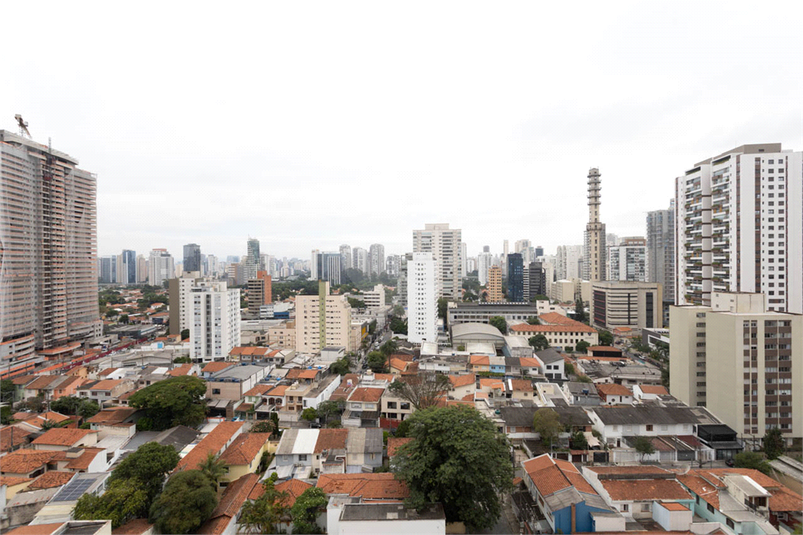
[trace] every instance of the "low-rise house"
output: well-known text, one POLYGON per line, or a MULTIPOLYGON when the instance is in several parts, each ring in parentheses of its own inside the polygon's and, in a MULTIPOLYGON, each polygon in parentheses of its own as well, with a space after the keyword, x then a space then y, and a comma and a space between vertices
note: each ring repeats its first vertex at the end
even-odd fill
POLYGON ((545 364, 536 356, 532 357, 523 357, 519 358, 519 365, 520 373, 525 376, 544 376, 545 370, 545 364))
POLYGON ((205 461, 210 453, 216 456, 224 452, 242 432, 243 422, 231 422, 225 421, 220 423, 182 458, 174 470, 174 472, 196 469, 199 465, 205 461))
POLYGON ((374 503, 347 503, 343 505, 336 523, 329 527, 328 533, 335 535, 380 533, 390 530, 396 533, 414 533, 418 535, 440 535, 446 532, 446 517, 441 503, 426 506, 421 510, 396 504, 374 503), (388 525, 389 519, 393 525, 388 525))
POLYGON ((226 487, 229 483, 246 475, 256 473, 263 456, 269 449, 270 433, 245 433, 239 435, 225 450, 220 456, 220 460, 224 461, 227 465, 227 473, 221 479, 220 487, 226 487))
POLYGON ((381 399, 381 417, 387 419, 397 421, 402 421, 409 417, 415 410, 411 403, 407 400, 394 394, 391 390, 386 390, 381 399))
POLYGON ((602 383, 595 386, 597 391, 603 405, 632 405, 634 399, 633 394, 626 386, 620 384, 610 383, 602 383))
POLYGON ((346 473, 358 473, 377 468, 382 466, 384 445, 383 442, 383 431, 379 428, 353 428, 349 430, 346 446, 346 473))
POLYGON ((349 429, 330 429, 320 429, 314 449, 313 469, 316 474, 323 473, 346 473, 346 449, 349 433, 349 429))
POLYGON ((10 453, 0 458, 0 475, 7 477, 11 477, 32 479, 50 470, 58 470, 58 461, 66 459, 65 453, 60 451, 46 450, 40 451, 28 449, 24 449, 10 453))
MULTIPOLYGON (((522 336, 504 336, 505 343, 503 350, 503 354, 509 358, 530 358, 533 354, 533 348, 529 344, 526 338, 522 336)), ((508 369, 508 373, 517 374, 517 371, 508 369)))
POLYGON ((534 398, 534 389, 531 380, 527 379, 506 379, 507 393, 509 397, 515 400, 523 400, 532 401, 534 398))
POLYGON ((562 387, 567 398, 571 404, 580 406, 591 407, 598 406, 602 403, 595 384, 590 382, 585 382, 569 381, 564 383, 562 387))
POLYGON ((243 505, 255 488, 260 485, 258 474, 249 473, 234 481, 226 487, 210 517, 198 529, 197 533, 204 535, 235 535, 238 531, 236 521, 238 515, 243 505))
POLYGON ((51 400, 56 400, 62 397, 69 396, 76 396, 78 390, 87 380, 78 376, 68 376, 65 380, 54 385, 51 394, 51 400))
POLYGON ((499 416, 504 422, 504 432, 510 441, 517 444, 525 440, 534 440, 539 437, 533 428, 533 420, 537 407, 522 407, 506 406, 499 409, 500 413, 499 416))
POLYGON ((280 440, 275 456, 276 471, 280 479, 284 479, 297 477, 304 478, 308 477, 312 469, 315 456, 315 451, 320 429, 300 429, 292 428, 284 431, 280 440))
POLYGON ((548 380, 563 380, 567 379, 565 372, 565 362, 564 358, 559 352, 552 348, 548 348, 548 349, 536 352, 536 355, 540 361, 544 363, 544 374, 548 380))
POLYGON ((134 382, 128 379, 118 379, 114 380, 110 379, 108 380, 102 380, 95 382, 89 382, 78 388, 78 393, 79 397, 88 398, 98 401, 102 408, 105 404, 116 400, 122 395, 134 389, 135 385, 134 382))
MULTIPOLYGON (((207 379, 207 398, 214 400, 239 400, 261 380, 265 377, 271 368, 265 366, 245 365, 232 366, 211 374, 207 379)), ((205 373, 208 367, 214 363, 210 363, 204 369, 205 373)))
POLYGON ((506 397, 506 388, 504 380, 500 378, 487 378, 481 377, 478 382, 479 386, 476 392, 481 392, 487 395, 488 398, 502 399, 506 397))
POLYGON ((649 436, 672 436, 693 435, 695 426, 699 424, 720 423, 703 407, 664 407, 648 405, 617 405, 605 407, 592 408, 587 411, 595 429, 602 435, 604 441, 612 446, 622 447, 622 437, 649 436))
POLYGON ((35 450, 48 450, 65 451, 72 448, 92 447, 98 442, 98 431, 72 428, 51 428, 42 435, 33 441, 32 444, 35 450))
POLYGON ((7 453, 14 451, 30 443, 35 437, 34 433, 31 431, 18 426, 6 426, 0 429, 0 452, 7 453))
POLYGON ((203 379, 207 380, 215 374, 225 370, 236 365, 236 364, 232 362, 220 361, 207 363, 202 369, 201 374, 203 379))
POLYGON ((95 415, 87 420, 90 425, 90 429, 98 431, 98 439, 102 440, 110 435, 132 437, 136 431, 136 423, 142 415, 142 411, 134 408, 122 407, 117 407, 109 409, 105 409, 99 412, 95 415))
POLYGON ((50 395, 55 385, 67 379, 66 377, 58 375, 40 375, 25 385, 24 390, 24 397, 26 398, 41 397, 45 399, 51 399, 50 395))
MULTIPOLYGON (((595 531, 593 513, 608 514, 615 513, 605 502, 574 465, 566 461, 552 459, 548 453, 522 462, 522 466, 524 473, 523 480, 533 499, 544 515, 553 533, 570 533, 595 531)), ((620 531, 624 531, 625 523, 622 517, 620 531)))
POLYGON ((396 479, 393 473, 388 473, 321 474, 318 478, 316 486, 325 492, 328 496, 337 495, 361 498, 365 502, 386 502, 395 501, 400 503, 409 496, 409 490, 404 482, 396 479))
POLYGON ((489 361, 490 371, 493 374, 499 374, 501 375, 506 374, 506 366, 505 357, 501 356, 488 356, 489 361))
POLYGON ((318 405, 324 401, 327 401, 335 390, 340 386, 342 377, 338 374, 321 377, 302 397, 302 404, 303 408, 313 408, 317 409, 318 405))
POLYGON ((490 366, 490 357, 486 355, 470 355, 468 363, 468 368, 470 372, 475 373, 488 373, 491 371, 490 366))
POLYGON ((449 396, 454 399, 462 399, 468 395, 472 395, 476 390, 477 383, 476 382, 476 375, 472 374, 468 374, 464 375, 449 375, 448 377, 453 389, 449 392, 449 396))
POLYGON ((344 413, 342 422, 344 426, 358 427, 363 426, 370 426, 377 427, 379 422, 381 406, 381 400, 386 388, 378 387, 356 387, 350 394, 347 401, 347 412, 344 413))
POLYGON ((633 386, 633 396, 635 400, 640 402, 650 400, 660 400, 662 396, 667 396, 669 393, 665 386, 657 385, 646 385, 638 384, 633 386))

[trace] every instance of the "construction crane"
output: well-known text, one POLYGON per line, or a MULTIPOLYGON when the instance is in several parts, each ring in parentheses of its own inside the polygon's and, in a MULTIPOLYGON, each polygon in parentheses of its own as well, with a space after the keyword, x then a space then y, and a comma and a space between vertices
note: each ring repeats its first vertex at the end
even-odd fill
POLYGON ((20 114, 15 114, 15 118, 18 124, 21 136, 26 137, 26 135, 29 139, 33 139, 28 129, 28 122, 24 121, 20 114))

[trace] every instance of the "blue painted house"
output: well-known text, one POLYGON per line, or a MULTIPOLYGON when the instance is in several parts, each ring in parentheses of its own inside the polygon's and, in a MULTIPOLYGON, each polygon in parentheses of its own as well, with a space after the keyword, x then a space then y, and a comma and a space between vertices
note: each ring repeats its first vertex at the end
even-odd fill
POLYGON ((599 514, 619 516, 617 512, 607 506, 604 501, 574 465, 566 461, 551 458, 549 453, 521 462, 525 474, 523 479, 533 498, 544 515, 554 533, 594 532, 595 524, 592 515, 599 514))

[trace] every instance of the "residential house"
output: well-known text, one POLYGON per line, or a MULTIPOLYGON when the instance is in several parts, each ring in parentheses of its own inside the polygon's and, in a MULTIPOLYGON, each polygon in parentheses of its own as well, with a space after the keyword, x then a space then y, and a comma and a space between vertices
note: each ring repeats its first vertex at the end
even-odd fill
POLYGON ((256 473, 264 454, 268 452, 269 446, 270 433, 243 433, 236 437, 220 456, 220 460, 227 464, 227 473, 221 479, 220 487, 226 487, 229 483, 246 475, 256 473))
POLYGON ((337 495, 355 497, 359 497, 365 502, 387 502, 394 501, 400 503, 409 496, 409 490, 404 482, 396 479, 393 473, 360 473, 338 474, 320 474, 316 486, 324 491, 328 496, 337 495))
POLYGON ((7 426, 0 428, 0 452, 7 453, 17 450, 28 444, 33 440, 35 436, 33 432, 18 426, 7 426))
POLYGON ((32 444, 35 450, 61 451, 65 451, 72 448, 89 447, 94 446, 98 440, 98 432, 91 430, 71 428, 51 428, 42 435, 33 441, 32 444))
POLYGON ((134 408, 122 407, 117 407, 109 409, 104 409, 86 421, 90 424, 90 429, 98 431, 98 439, 102 440, 109 435, 131 437, 136 433, 136 422, 142 417, 143 411, 134 408))
MULTIPOLYGON (((250 390, 264 378, 271 369, 265 366, 247 365, 242 364, 238 366, 231 366, 219 371, 213 373, 206 378, 207 386, 207 398, 214 400, 229 400, 231 401, 240 400, 246 392, 250 390)), ((215 363, 211 363, 204 367, 205 374, 208 367, 215 363)))
POLYGON ((107 380, 102 380, 95 382, 89 382, 79 387, 78 392, 79 397, 92 399, 97 401, 101 407, 108 403, 115 401, 121 396, 135 388, 134 382, 128 379, 118 379, 114 380, 111 379, 107 380))
POLYGON ((371 426, 378 427, 381 408, 381 401, 382 397, 385 392, 385 388, 381 387, 357 387, 349 394, 347 402, 347 411, 344 413, 342 422, 344 426, 351 427, 371 426))
POLYGON ((391 529, 394 533, 413 533, 419 535, 441 535, 446 532, 446 518, 443 507, 440 503, 428 505, 419 510, 414 508, 392 503, 344 503, 337 519, 328 529, 328 533, 332 535, 368 534, 381 533, 391 529), (388 519, 392 519, 392 526, 388 525, 388 519))
MULTIPOLYGON (((571 533, 595 531, 593 514, 607 515, 614 513, 574 465, 566 461, 551 458, 548 453, 522 462, 522 466, 524 473, 523 480, 533 499, 545 517, 553 533, 571 533)), ((625 525, 624 518, 621 518, 620 531, 624 531, 625 525)))
POLYGON ((280 479, 299 477, 304 478, 308 477, 312 469, 315 456, 315 451, 320 429, 300 429, 292 428, 284 431, 281 438, 275 455, 276 471, 280 479))
POLYGON ((224 452, 228 446, 232 444, 235 440, 242 432, 243 422, 231 422, 225 421, 216 425, 214 429, 209 433, 189 451, 189 453, 182 458, 174 470, 174 472, 196 469, 199 465, 205 461, 210 454, 217 456, 224 452))
POLYGON ((634 400, 632 391, 624 385, 612 383, 603 383, 596 385, 597 391, 603 405, 632 405, 634 400))
POLYGON ((468 367, 469 371, 473 373, 490 373, 491 369, 490 364, 490 357, 486 355, 471 355, 469 358, 468 367))
POLYGON ((313 468, 315 474, 326 473, 346 473, 346 452, 347 442, 350 430, 345 428, 335 429, 330 429, 320 429, 314 449, 313 468))
POLYGON ((476 390, 476 375, 472 373, 473 374, 459 375, 449 375, 448 377, 452 387, 452 389, 449 393, 450 397, 454 399, 462 399, 469 395, 473 395, 476 390))
POLYGON ((203 379, 208 380, 214 374, 225 370, 236 365, 236 363, 223 361, 218 361, 216 362, 209 362, 202 368, 201 373, 203 379))
POLYGON ((508 396, 515 400, 524 400, 531 401, 535 398, 532 382, 528 379, 505 379, 508 396))
POLYGON ((589 382, 568 381, 563 384, 562 387, 567 398, 571 404, 581 406, 592 407, 601 405, 601 399, 597 391, 596 384, 589 382))
POLYGON ((621 447, 623 437, 647 436, 674 436, 693 435, 695 426, 699 424, 720 423, 702 407, 665 407, 649 405, 616 405, 604 407, 592 408, 587 411, 589 417, 593 423, 593 427, 602 435, 604 441, 615 447, 621 447))
POLYGON ((519 365, 520 373, 525 376, 544 376, 545 370, 545 364, 536 356, 532 357, 523 357, 519 358, 519 365))
POLYGON ((481 377, 478 382, 479 386, 477 392, 485 393, 488 398, 502 399, 506 397, 506 388, 504 380, 499 378, 487 378, 481 377))
POLYGON ((217 505, 210 516, 198 529, 196 533, 203 535, 236 535, 238 531, 236 520, 243 505, 257 486, 260 486, 259 476, 253 473, 249 473, 230 483, 223 492, 217 505))
POLYGON ((660 400, 662 396, 669 396, 669 391, 663 386, 657 385, 636 384, 638 385, 633 385, 633 396, 636 401, 660 400))
POLYGON ((540 361, 544 363, 544 374, 548 380, 566 380, 567 378, 565 374, 565 363, 564 358, 559 352, 552 348, 548 348, 548 349, 536 352, 536 355, 540 361))
POLYGON ((346 473, 358 473, 377 468, 383 465, 383 431, 379 428, 349 428, 348 438, 346 444, 346 473))
POLYGON ((398 421, 402 421, 410 416, 415 410, 411 403, 407 400, 394 394, 391 390, 386 390, 381 399, 381 417, 391 420, 398 421))

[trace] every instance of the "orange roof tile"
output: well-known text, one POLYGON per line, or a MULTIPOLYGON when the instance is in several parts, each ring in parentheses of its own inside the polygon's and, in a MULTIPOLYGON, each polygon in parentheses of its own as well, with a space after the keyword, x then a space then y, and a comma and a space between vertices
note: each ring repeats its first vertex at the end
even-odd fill
POLYGON ((467 374, 465 375, 450 375, 448 376, 451 383, 454 388, 457 388, 465 386, 474 385, 476 382, 476 376, 473 374, 467 374))
POLYGON ((604 479, 599 482, 610 495, 611 499, 616 501, 647 500, 686 500, 691 499, 691 495, 674 479, 664 479, 651 478, 647 479, 628 480, 604 479))
POLYGON ((596 333, 596 330, 589 326, 584 324, 572 325, 539 325, 517 324, 510 327, 511 331, 519 333, 567 333, 571 332, 596 333))
POLYGON ((260 396, 267 393, 269 391, 274 387, 274 385, 264 384, 258 384, 248 391, 243 394, 243 396, 260 396))
POLYGON ((540 315, 539 318, 542 322, 542 324, 561 325, 577 325, 587 327, 587 325, 572 319, 559 313, 555 312, 549 312, 540 315))
POLYGON ((167 372, 172 377, 185 376, 189 374, 192 368, 193 364, 189 363, 185 363, 167 372))
POLYGON ((320 371, 321 370, 311 369, 310 369, 302 371, 299 375, 299 378, 304 379, 315 379, 319 373, 320 371))
POLYGON ((672 511, 688 511, 689 509, 681 503, 673 502, 660 502, 660 505, 666 509, 672 511))
POLYGON ((345 449, 348 436, 348 429, 332 429, 327 428, 323 429, 320 429, 314 451, 317 454, 323 452, 324 450, 345 449))
POLYGON ((93 433, 97 433, 97 431, 73 428, 51 428, 42 435, 33 441, 32 444, 37 445, 47 445, 72 446, 88 435, 93 433))
POLYGON ((389 458, 395 456, 397 449, 402 446, 414 440, 414 438, 410 437, 389 437, 387 444, 387 453, 389 458))
POLYGON ((266 394, 269 396, 284 396, 286 391, 289 386, 287 385, 277 385, 266 394))
POLYGON ((633 395, 632 391, 625 386, 619 384, 611 383, 602 383, 596 385, 597 391, 601 397, 614 396, 631 396, 633 395))
POLYGON ((286 493, 287 497, 283 500, 283 504, 287 507, 292 507, 295 503, 298 497, 305 491, 313 486, 312 484, 296 479, 292 479, 276 484, 274 488, 278 491, 286 493))
POLYGON ((377 380, 386 380, 390 382, 393 382, 396 378, 393 374, 375 373, 373 377, 377 380))
POLYGON ((511 386, 514 391, 528 392, 532 392, 533 390, 532 382, 528 380, 522 379, 511 379, 510 382, 511 386))
POLYGON ((242 506, 254 489, 259 483, 259 475, 250 473, 241 477, 228 485, 223 493, 217 506, 208 520, 201 525, 197 533, 204 535, 221 535, 226 529, 240 510, 242 506))
POLYGON ((366 387, 360 387, 354 389, 348 399, 349 401, 364 402, 378 402, 384 392, 384 388, 366 387))
POLYGON ((403 500, 409 495, 409 491, 405 483, 395 479, 394 473, 369 473, 365 474, 321 474, 318 479, 316 487, 320 488, 327 494, 345 494, 355 497, 359 496, 366 500, 403 500))
POLYGON ((490 366, 490 360, 488 356, 484 355, 471 355, 469 358, 469 364, 479 366, 490 366))
POLYGON ((179 462, 174 471, 180 471, 186 469, 194 469, 208 457, 209 453, 218 455, 229 440, 241 429, 244 424, 243 422, 231 422, 225 421, 220 423, 185 456, 179 462))
POLYGON ((37 390, 46 388, 52 383, 59 379, 62 376, 56 375, 44 375, 40 376, 30 383, 25 386, 25 390, 37 390))
POLYGON ((88 422, 98 424, 116 424, 121 423, 137 412, 138 409, 123 407, 114 407, 116 408, 105 409, 99 412, 95 415, 87 420, 88 422))
POLYGON ((0 458, 0 473, 5 474, 27 474, 40 468, 44 465, 52 461, 57 457, 56 453, 63 453, 63 452, 31 450, 29 449, 23 449, 8 454, 0 458))
POLYGON ((397 358, 390 358, 390 365, 389 363, 390 368, 402 371, 406 369, 408 362, 402 360, 397 358))
POLYGON ((609 351, 620 353, 622 353, 622 350, 618 348, 611 346, 591 346, 587 348, 587 351, 609 351))
POLYGON ((505 389, 504 383, 502 379, 494 378, 480 378, 479 381, 481 387, 495 389, 505 389))
POLYGON ((95 391, 103 391, 110 390, 120 385, 123 381, 122 379, 112 380, 102 380, 97 382, 97 383, 90 387, 90 390, 95 391))
POLYGON ((57 487, 64 485, 71 480, 74 475, 75 477, 75 472, 55 471, 48 471, 36 478, 28 487, 30 489, 45 489, 57 487))
POLYGON ((211 362, 204 366, 202 370, 203 373, 216 373, 223 370, 235 365, 230 362, 211 362))
POLYGON ((64 521, 59 523, 37 524, 21 526, 5 532, 5 535, 50 535, 52 534, 64 525, 64 521))
POLYGON ((220 459, 224 461, 229 465, 250 465, 270 438, 270 433, 246 433, 238 436, 232 444, 221 454, 220 459))
POLYGON ((104 377, 110 374, 115 372, 119 368, 107 368, 97 374, 100 377, 104 377))
POLYGON ((539 367, 540 365, 538 359, 530 357, 520 357, 519 362, 521 367, 539 367))
POLYGON ((26 477, 4 476, 0 476, 0 486, 5 485, 10 487, 22 484, 34 480, 31 478, 26 477))
POLYGON ((149 523, 147 519, 141 518, 134 519, 112 530, 112 535, 141 535, 150 529, 154 525, 149 523))
POLYGON ((28 442, 27 437, 34 434, 20 427, 7 426, 0 429, 0 451, 4 452, 9 451, 14 447, 28 442))
POLYGON ((669 393, 667 389, 663 386, 657 385, 639 385, 639 386, 643 393, 647 394, 664 395, 668 395, 669 393))
POLYGON ((542 495, 547 496, 555 492, 574 486, 578 491, 590 494, 597 494, 593 488, 583 477, 574 465, 566 461, 550 459, 548 453, 524 462, 524 469, 542 495))
POLYGON ((103 448, 85 448, 83 453, 79 456, 70 460, 65 467, 65 468, 78 471, 87 470, 95 457, 105 451, 103 448))

